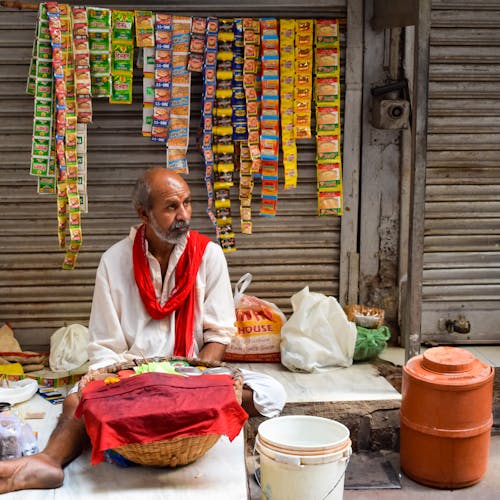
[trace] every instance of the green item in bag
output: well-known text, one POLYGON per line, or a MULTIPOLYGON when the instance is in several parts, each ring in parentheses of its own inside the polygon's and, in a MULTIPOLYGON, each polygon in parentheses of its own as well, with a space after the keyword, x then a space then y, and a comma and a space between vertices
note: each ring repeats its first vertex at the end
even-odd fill
POLYGON ((387 341, 391 335, 389 328, 384 325, 378 328, 373 328, 369 329, 358 325, 356 326, 357 334, 353 358, 354 361, 362 361, 374 358, 380 354, 387 346, 387 341))

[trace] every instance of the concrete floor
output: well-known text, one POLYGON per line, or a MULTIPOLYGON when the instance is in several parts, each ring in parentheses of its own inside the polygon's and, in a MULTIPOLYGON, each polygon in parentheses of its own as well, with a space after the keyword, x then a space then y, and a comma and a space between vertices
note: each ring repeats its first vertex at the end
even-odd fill
MULTIPOLYGON (((480 482, 472 486, 466 488, 453 490, 445 490, 432 488, 416 483, 401 473, 401 489, 346 490, 344 492, 344 500, 354 499, 359 500, 390 500, 395 499, 400 500, 413 499, 418 500, 422 499, 453 500, 498 500, 500 497, 500 434, 493 434, 491 438, 488 466, 486 473, 480 482)), ((394 458, 397 467, 399 455, 395 453, 394 458)))
MULTIPOLYGON (((480 482, 467 488, 452 490, 438 489, 425 486, 414 482, 401 472, 399 468, 399 454, 395 453, 388 455, 396 471, 399 474, 401 489, 344 489, 343 500, 419 500, 423 499, 438 500, 498 500, 500 496, 500 434, 492 435, 487 472, 480 482)), ((250 500, 261 500, 261 491, 252 476, 250 480, 250 500)), ((311 497, 302 499, 290 496, 289 500, 319 500, 312 493, 311 497)))
MULTIPOLYGON (((450 500, 500 500, 500 429, 494 428, 492 432, 489 454, 488 468, 485 475, 476 485, 462 489, 446 490, 428 487, 414 482, 401 472, 399 465, 399 454, 395 452, 388 452, 387 456, 393 466, 394 471, 399 475, 401 489, 345 489, 343 499, 366 500, 379 499, 383 500, 400 499, 419 499, 424 498, 450 500)), ((494 367, 500 367, 500 346, 459 346, 474 354, 477 358, 494 367)), ((392 363, 397 366, 404 366, 405 348, 389 347, 382 353, 381 358, 392 363)), ((346 399, 353 401, 361 401, 367 398, 366 384, 358 382, 354 385, 360 387, 361 393, 356 393, 356 387, 349 386, 351 393, 346 399)), ((257 500, 261 498, 261 492, 254 479, 250 477, 250 500, 257 500)), ((376 388, 367 399, 382 399, 382 393, 378 395, 376 388)), ((350 368, 338 372, 339 381, 344 380, 350 368)), ((290 496, 290 500, 316 500, 312 493, 310 498, 301 499, 290 496)), ((382 385, 380 390, 384 392, 383 398, 387 397, 387 388, 382 385)), ((372 377, 373 373, 369 369, 365 370, 367 377, 372 377)), ((311 387, 308 383, 307 397, 311 397, 311 387)), ((355 368, 356 376, 359 376, 359 367, 355 368)), ((368 384, 372 387, 377 387, 376 385, 368 384)), ((331 373, 334 378, 336 372, 331 373)), ((335 383, 329 385, 335 387, 335 383)))
MULTIPOLYGON (((480 482, 473 486, 464 489, 448 490, 442 490, 421 485, 413 481, 399 470, 399 454, 394 454, 393 461, 395 469, 400 473, 401 489, 393 490, 384 489, 374 490, 345 490, 343 499, 370 500, 381 499, 385 500, 398 499, 398 500, 427 498, 431 499, 454 500, 500 500, 500 430, 493 429, 490 444, 488 467, 485 475, 480 482)), ((495 367, 500 367, 500 346, 459 346, 469 351, 482 361, 495 367)), ((404 348, 388 347, 380 357, 402 367, 404 363, 404 348)))

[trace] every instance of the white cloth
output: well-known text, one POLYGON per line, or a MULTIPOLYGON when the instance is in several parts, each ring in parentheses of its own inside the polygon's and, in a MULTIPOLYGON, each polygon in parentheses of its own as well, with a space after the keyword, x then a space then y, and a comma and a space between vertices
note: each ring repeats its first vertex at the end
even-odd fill
POLYGON ((281 412, 286 402, 287 397, 286 392, 282 384, 270 376, 265 374, 240 368, 243 378, 245 384, 253 390, 253 403, 258 412, 262 415, 270 418, 278 416, 281 412))
MULTIPOLYGON (((132 250, 136 230, 133 226, 128 237, 111 246, 102 256, 97 272, 89 326, 89 368, 94 369, 137 358, 173 355, 175 324, 175 313, 161 320, 151 318, 144 306, 135 281, 133 269, 132 250)), ((205 343, 216 342, 228 345, 236 331, 235 323, 236 319, 227 262, 220 246, 210 241, 205 251, 196 279, 195 316, 194 320, 195 354, 199 353, 205 343)), ((273 417, 279 414, 286 401, 286 394, 281 384, 269 376, 245 370, 244 381, 254 392, 254 405, 263 416, 273 417)), ((175 268, 185 247, 185 240, 174 247, 162 285, 160 264, 148 250, 147 255, 151 271, 153 285, 163 305, 175 286, 175 268)))

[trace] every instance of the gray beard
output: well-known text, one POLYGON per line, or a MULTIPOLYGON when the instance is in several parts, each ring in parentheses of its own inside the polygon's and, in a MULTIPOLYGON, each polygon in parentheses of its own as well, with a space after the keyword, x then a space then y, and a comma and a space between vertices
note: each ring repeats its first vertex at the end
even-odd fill
POLYGON ((183 241, 187 233, 178 231, 179 228, 189 228, 189 222, 174 223, 168 231, 163 231, 160 227, 157 221, 154 216, 150 213, 149 215, 150 219, 150 224, 153 231, 158 239, 163 242, 171 245, 175 245, 183 241))

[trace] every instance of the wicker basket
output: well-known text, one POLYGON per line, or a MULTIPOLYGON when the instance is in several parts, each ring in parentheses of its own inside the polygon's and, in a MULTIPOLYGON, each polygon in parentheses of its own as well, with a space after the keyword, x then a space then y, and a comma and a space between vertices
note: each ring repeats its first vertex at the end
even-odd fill
MULTIPOLYGON (((143 465, 165 467, 173 467, 190 464, 205 454, 221 437, 217 434, 201 436, 192 436, 146 443, 138 443, 121 446, 114 449, 120 455, 133 462, 143 465)), ((235 382, 234 387, 237 400, 241 404, 242 398, 243 378, 239 370, 224 363, 203 361, 196 358, 170 357, 157 357, 151 358, 137 359, 129 362, 119 363, 90 372, 81 379, 80 390, 91 381, 104 378, 107 374, 116 373, 121 370, 132 369, 145 363, 167 361, 185 361, 194 366, 204 366, 208 368, 223 367, 230 369, 235 382)))

